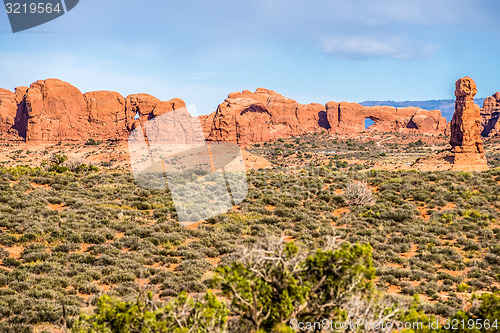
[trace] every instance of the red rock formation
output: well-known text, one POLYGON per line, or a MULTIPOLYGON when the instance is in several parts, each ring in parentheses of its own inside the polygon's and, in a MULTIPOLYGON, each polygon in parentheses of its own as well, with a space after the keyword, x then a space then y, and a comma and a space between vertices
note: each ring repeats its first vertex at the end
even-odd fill
POLYGON ((381 106, 365 107, 356 103, 349 103, 345 102, 339 103, 333 102, 329 102, 326 106, 327 117, 333 133, 344 134, 350 134, 365 131, 365 119, 370 119, 375 123, 368 129, 386 132, 396 131, 403 132, 411 132, 426 133, 436 135, 444 133, 447 123, 446 119, 441 116, 441 112, 438 110, 429 111, 413 107, 398 108, 386 106, 381 106))
POLYGON ((135 94, 129 95, 126 99, 126 108, 133 116, 137 120, 127 128, 131 131, 135 126, 140 125, 144 123, 148 120, 149 116, 161 101, 158 99, 148 94, 135 94))
POLYGON ((303 134, 328 129, 324 105, 314 104, 302 105, 273 91, 262 88, 258 88, 254 93, 247 90, 229 94, 228 98, 220 105, 214 115, 211 129, 208 139, 214 141, 225 141, 243 144, 273 140, 283 137, 303 134))
POLYGON ((176 98, 165 102, 158 99, 157 98, 147 94, 135 94, 133 95, 129 95, 126 100, 126 107, 128 115, 133 118, 137 117, 136 121, 131 124, 127 129, 132 130, 136 126, 144 124, 148 120, 165 113, 173 110, 177 110, 186 107, 185 103, 180 99, 176 98))
POLYGON ((14 125, 17 111, 16 95, 12 92, 4 89, 0 89, 0 137, 6 138, 10 137, 9 133, 11 129, 14 125))
MULTIPOLYGON (((208 139, 214 141, 228 141, 244 144, 274 140, 281 137, 300 135, 329 129, 331 133, 346 135, 353 134, 365 131, 365 119, 372 119, 375 124, 369 130, 409 132, 437 135, 444 134, 448 123, 439 110, 428 111, 413 107, 399 108, 385 106, 365 107, 355 103, 343 103, 330 102, 324 107, 318 104, 302 105, 291 99, 286 98, 273 91, 260 88, 254 93, 248 91, 238 92, 230 94, 224 103, 220 104, 214 115, 208 139)), ((212 115, 202 119, 204 128, 208 128, 212 115)))
POLYGON ((199 117, 202 128, 206 138, 207 139, 210 134, 212 126, 214 121, 215 113, 212 113, 208 115, 200 115, 199 117))
POLYGON ((483 108, 481 110, 481 135, 486 137, 487 136, 492 136, 500 134, 500 124, 498 120, 500 116, 500 92, 496 92, 493 96, 486 98, 483 104, 483 108))
POLYGON ((53 79, 42 81, 38 81, 32 84, 28 90, 25 97, 26 108, 25 111, 28 117, 26 133, 26 141, 54 141, 77 140, 83 140, 87 139, 91 130, 87 108, 87 103, 82 93, 76 88, 65 82, 53 79))
POLYGON ((474 97, 478 91, 475 82, 469 77, 459 79, 456 83, 456 88, 455 93, 456 97, 455 110, 450 126, 451 134, 450 143, 454 154, 453 169, 457 170, 478 171, 488 170, 487 161, 485 157, 481 136, 480 127, 481 118, 480 113, 480 108, 474 102, 474 97))
MULTIPOLYGON (((125 98, 116 92, 100 91, 83 94, 76 88, 60 80, 50 79, 33 83, 29 88, 23 87, 17 88, 15 93, 5 90, 0 90, 0 129, 1 137, 8 139, 22 138, 28 141, 85 141, 91 138, 98 140, 126 140, 133 129, 162 114, 185 107, 185 103, 179 98, 164 102, 148 94, 135 94, 125 98)), ((384 106, 366 107, 353 103, 340 103, 330 102, 325 106, 315 103, 303 105, 270 90, 259 88, 253 93, 247 90, 233 93, 220 105, 214 114, 199 117, 208 140, 237 142, 243 144, 273 140, 283 137, 328 130, 337 134, 351 134, 365 131, 364 121, 367 117, 376 122, 369 130, 427 133, 435 135, 443 133, 446 127, 446 121, 438 110, 430 111, 414 108, 397 108, 384 106)))
POLYGON ((20 87, 15 89, 14 93, 8 90, 0 88, 0 138, 11 140, 22 140, 25 136, 26 131, 27 117, 24 113, 25 104, 24 97, 28 89, 27 87, 20 87))
POLYGON ((483 105, 483 112, 487 114, 489 114, 493 113, 497 106, 497 100, 495 99, 496 98, 492 96, 485 99, 483 105))
POLYGON ((165 102, 146 94, 129 95, 126 99, 116 92, 104 91, 99 91, 83 94, 75 87, 65 82, 54 79, 34 82, 29 88, 23 87, 16 88, 15 93, 0 88, 0 137, 6 139, 23 139, 27 141, 45 141, 49 142, 68 141, 85 141, 91 138, 98 140, 126 140, 134 126, 145 122, 167 112, 185 107, 185 103, 179 99, 175 99, 165 102))
POLYGON ((26 136, 28 117, 26 110, 26 101, 25 97, 29 88, 27 87, 18 87, 15 89, 16 113, 14 124, 9 130, 9 132, 14 140, 25 140, 26 136))
POLYGON ((102 140, 114 140, 118 138, 127 138, 129 131, 128 129, 134 121, 134 115, 126 112, 125 103, 125 98, 116 92, 103 91, 85 93, 84 96, 87 106, 86 112, 88 112, 91 129, 90 136, 102 140))

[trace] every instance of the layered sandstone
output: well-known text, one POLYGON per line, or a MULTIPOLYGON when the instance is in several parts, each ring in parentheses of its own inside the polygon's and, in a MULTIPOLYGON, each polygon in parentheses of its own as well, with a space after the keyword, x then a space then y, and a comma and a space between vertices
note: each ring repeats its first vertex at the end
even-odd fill
POLYGON ((179 99, 173 99, 169 101, 162 101, 152 96, 145 94, 130 95, 126 99, 118 93, 109 91, 99 91, 82 94, 80 90, 66 82, 54 79, 36 81, 29 87, 18 87, 14 93, 4 89, 0 89, 0 137, 8 139, 21 139, 29 142, 36 141, 54 142, 63 141, 85 141, 89 139, 121 141, 126 140, 134 127, 143 123, 167 112, 185 107, 185 103, 179 99))
POLYGON ((183 100, 177 98, 167 101, 162 101, 155 97, 148 94, 140 93, 142 94, 137 94, 129 95, 126 100, 126 109, 129 114, 138 118, 128 127, 129 131, 139 125, 142 125, 148 121, 167 112, 187 108, 183 100))
POLYGON ((486 137, 487 136, 492 136, 500 134, 500 124, 498 120, 500 116, 500 92, 496 92, 493 96, 486 98, 483 104, 483 108, 481 110, 481 120, 482 118, 481 127, 481 135, 486 137))
POLYGON ((260 88, 254 93, 247 90, 230 94, 224 103, 220 104, 215 114, 202 119, 205 128, 209 128, 207 123, 211 123, 210 132, 208 139, 215 141, 229 141, 244 144, 274 140, 281 137, 294 136, 327 130, 334 134, 349 135, 365 131, 365 119, 371 119, 375 123, 368 129, 389 132, 395 131, 436 135, 444 134, 448 123, 439 110, 428 111, 413 107, 397 108, 385 106, 365 107, 355 103, 338 102, 329 102, 325 107, 316 103, 304 105, 270 90, 260 88))
POLYGON ((474 102, 474 97, 478 91, 475 82, 469 77, 465 77, 457 80, 455 94, 456 98, 455 107, 455 112, 450 123, 450 129, 451 133, 450 142, 453 154, 453 169, 458 170, 464 170, 481 171, 488 170, 487 161, 484 152, 482 141, 480 128, 481 120, 480 108, 474 102))
MULTIPOLYGON (((242 144, 275 140, 282 137, 293 136, 328 130, 333 134, 350 135, 365 131, 365 119, 372 119, 375 124, 368 129, 388 132, 394 131, 438 135, 446 131, 446 121, 438 110, 429 111, 411 107, 399 108, 383 106, 365 107, 355 103, 343 103, 330 102, 326 106, 315 103, 304 105, 268 89, 260 88, 254 92, 246 91, 232 93, 212 114, 199 117, 202 127, 207 138, 213 141, 227 141, 242 144)), ((0 89, 0 138, 52 142, 65 141, 85 141, 91 138, 98 140, 126 140, 133 129, 165 113, 184 108, 186 103, 179 99, 162 101, 148 94, 136 94, 124 97, 113 91, 99 91, 82 94, 76 87, 59 80, 50 79, 35 82, 29 87, 18 87, 15 92, 0 89)), ((488 110, 493 109, 493 101, 489 99, 488 110)))
POLYGON ((103 140, 128 137, 129 129, 134 121, 135 114, 128 112, 125 107, 126 103, 126 99, 118 93, 107 91, 98 91, 94 92, 90 92, 83 95, 86 102, 86 106, 85 113, 88 114, 89 120, 91 127, 91 132, 89 133, 91 137, 97 137, 103 140))
POLYGON ((75 87, 62 81, 51 79, 52 80, 38 81, 32 84, 28 90, 24 98, 25 102, 25 109, 21 111, 27 116, 26 137, 26 141, 59 141, 82 140, 87 139, 91 130, 91 126, 87 109, 87 103, 82 93, 75 87))
POLYGON ((305 105, 299 103, 292 99, 287 98, 273 91, 262 88, 258 88, 254 93, 247 90, 230 94, 224 102, 219 105, 213 117, 213 121, 208 139, 212 141, 225 141, 244 144, 274 140, 283 137, 315 132, 329 128, 324 105, 314 103, 305 105))
POLYGON ((452 121, 449 124, 450 141, 451 149, 419 159, 412 167, 425 171, 448 170, 481 172, 489 169, 484 152, 481 136, 481 112, 479 106, 474 104, 474 97, 477 92, 476 84, 470 77, 465 77, 458 80, 455 85, 455 93, 456 97, 455 110, 452 121))
POLYGON ((214 122, 215 112, 212 113, 208 115, 200 115, 199 117, 202 128, 205 134, 207 140, 210 134, 213 123, 214 122))
POLYGON ((340 103, 332 102, 326 103, 326 112, 330 127, 330 131, 339 134, 349 134, 361 132, 365 130, 365 120, 370 119, 375 123, 368 129, 384 132, 417 132, 423 134, 425 133, 435 135, 443 134, 446 129, 447 122, 439 110, 435 110, 429 111, 414 107, 408 107, 398 108, 387 106, 380 106, 366 107, 356 103, 350 103, 344 102, 340 103))
POLYGON ((9 137, 11 133, 9 133, 14 126, 17 111, 16 94, 8 90, 0 88, 0 133, 1 137, 9 137))

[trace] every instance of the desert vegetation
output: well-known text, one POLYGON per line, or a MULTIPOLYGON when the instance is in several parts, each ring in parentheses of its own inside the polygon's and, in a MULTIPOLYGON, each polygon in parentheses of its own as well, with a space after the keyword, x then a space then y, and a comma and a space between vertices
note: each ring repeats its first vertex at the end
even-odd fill
POLYGON ((308 134, 297 137, 283 138, 273 141, 251 145, 249 149, 256 154, 263 155, 275 164, 284 167, 296 165, 329 165, 341 169, 345 168, 368 169, 380 165, 388 165, 399 166, 413 163, 418 159, 431 153, 443 150, 447 147, 448 137, 442 135, 425 137, 417 134, 391 133, 383 133, 375 131, 366 131, 353 138, 335 137, 325 131, 321 132, 308 134))
MULTIPOLYGON (((279 277, 273 266, 258 256, 263 241, 273 237, 285 240, 281 244, 264 250, 286 257, 284 269, 296 280, 316 280, 321 276, 336 276, 329 269, 335 266, 336 251, 362 253, 352 264, 363 278, 363 283, 353 287, 350 301, 365 305, 367 299, 385 309, 399 309, 393 316, 450 318, 456 316, 479 318, 482 304, 495 302, 500 279, 499 170, 493 169, 483 173, 398 171, 372 170, 333 164, 284 167, 248 172, 249 195, 246 200, 229 212, 208 220, 196 227, 185 228, 176 221, 175 209, 169 194, 159 190, 146 190, 136 186, 133 175, 122 171, 74 170, 26 167, 0 169, 0 332, 63 332, 64 328, 85 331, 90 323, 104 323, 110 311, 139 311, 148 319, 151 313, 162 313, 156 320, 162 325, 170 325, 172 315, 183 309, 184 324, 175 326, 179 330, 195 327, 199 331, 270 331, 280 329, 295 315, 299 318, 317 318, 321 312, 314 309, 326 304, 325 296, 339 283, 348 283, 342 274, 311 294, 314 285, 286 283, 294 296, 280 300, 281 308, 273 302, 260 304, 258 316, 248 305, 248 288, 263 283, 254 272, 266 272, 270 278, 258 296, 264 300, 275 299, 279 277), (199 310, 207 302, 214 308, 209 314, 199 310), (292 263, 300 264, 306 271, 294 272, 292 263), (324 272, 315 271, 313 267, 324 267, 324 272), (337 246, 328 248, 332 238, 337 246), (379 297, 383 294, 392 295, 389 299, 379 297), (243 257, 244 250, 254 254, 243 257)), ((348 300, 337 297, 335 303, 323 310, 341 317, 351 315, 339 303, 348 300)))

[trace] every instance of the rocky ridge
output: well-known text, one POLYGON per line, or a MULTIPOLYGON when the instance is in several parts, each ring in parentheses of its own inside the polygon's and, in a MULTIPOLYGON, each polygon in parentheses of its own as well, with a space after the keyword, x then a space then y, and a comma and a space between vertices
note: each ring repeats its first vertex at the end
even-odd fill
POLYGON ((247 90, 230 94, 224 102, 219 105, 214 115, 208 138, 212 141, 226 141, 244 144, 274 140, 283 137, 303 134, 323 130, 328 130, 329 128, 324 105, 315 103, 304 105, 300 104, 273 91, 260 88, 253 93, 247 90))
MULTIPOLYGON (((325 105, 316 103, 301 104, 274 91, 259 87, 255 92, 247 91, 230 93, 225 101, 219 105, 215 113, 199 117, 207 139, 214 141, 226 141, 245 144, 275 140, 282 137, 301 135, 307 133, 326 131, 332 134, 353 135, 366 130, 364 124, 366 119, 372 119, 374 123, 367 131, 415 133, 433 135, 445 134, 448 125, 439 110, 428 111, 415 107, 404 107, 400 108, 385 106, 364 107, 359 104, 343 102, 330 102, 325 105)), ((0 88, 0 138, 33 142, 85 141, 89 139, 121 141, 126 140, 134 128, 160 115, 185 106, 185 102, 177 98, 167 101, 162 101, 148 94, 136 94, 124 97, 113 91, 100 91, 84 93, 68 83, 54 79, 36 81, 29 87, 19 87, 13 92, 0 88)))
POLYGON ((115 92, 105 91, 88 92, 84 94, 71 84, 55 79, 36 81, 29 88, 21 87, 12 92, 4 89, 0 89, 0 137, 11 140, 23 140, 29 142, 85 141, 89 139, 119 141, 127 139, 131 131, 137 126, 161 114, 184 107, 185 103, 179 99, 174 99, 165 102, 146 94, 131 95, 126 98, 115 92))
POLYGON ((270 90, 260 88, 254 93, 247 90, 230 94, 224 103, 220 104, 213 117, 213 122, 208 136, 209 140, 235 142, 241 144, 274 140, 283 137, 328 130, 331 134, 350 135, 365 131, 398 132, 435 135, 444 134, 447 128, 447 122, 439 110, 429 111, 414 107, 399 108, 384 106, 365 107, 355 103, 338 102, 329 102, 325 106, 315 103, 304 105, 270 90), (366 130, 365 119, 370 119, 375 123, 366 130))
POLYGON ((378 106, 366 107, 359 104, 343 102, 342 103, 330 102, 326 106, 327 116, 332 132, 342 134, 358 133, 365 130, 365 119, 371 119, 374 123, 369 129, 384 132, 391 132, 395 131, 400 132, 438 135, 444 133, 448 123, 439 110, 428 111, 415 107, 405 107, 399 108, 387 106, 378 106))

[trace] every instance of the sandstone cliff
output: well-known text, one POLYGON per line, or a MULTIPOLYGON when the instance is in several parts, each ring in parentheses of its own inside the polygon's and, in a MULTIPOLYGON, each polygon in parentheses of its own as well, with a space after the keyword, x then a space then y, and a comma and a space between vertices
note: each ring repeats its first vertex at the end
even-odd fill
POLYGON ((492 136, 500 134, 500 124, 498 120, 500 116, 500 92, 496 92, 493 96, 486 98, 483 104, 483 108, 481 110, 481 119, 482 117, 481 126, 481 132, 482 136, 492 136))
POLYGON ((26 128, 26 141, 53 141, 84 140, 88 138, 92 129, 86 101, 83 95, 76 87, 59 80, 46 80, 33 83, 27 91, 24 97, 25 107, 21 112, 27 121, 26 128))
POLYGON ((428 111, 413 107, 398 108, 383 106, 365 107, 355 103, 343 103, 330 102, 325 106, 318 104, 303 105, 270 90, 259 88, 253 93, 247 90, 230 94, 224 103, 220 104, 214 115, 208 138, 214 141, 229 141, 243 144, 273 140, 283 137, 328 130, 333 134, 349 135, 365 131, 365 119, 371 119, 375 124, 368 129, 386 132, 396 131, 403 132, 412 132, 435 135, 444 134, 448 123, 439 110, 428 111))
POLYGON ((82 94, 80 90, 66 82, 54 79, 50 79, 35 82, 28 88, 24 87, 16 88, 15 93, 0 88, 0 136, 7 139, 16 139, 30 141, 45 141, 49 142, 66 141, 85 141, 91 138, 98 140, 126 140, 134 127, 166 112, 185 107, 185 103, 179 99, 174 99, 165 102, 146 94, 131 95, 126 98, 115 92, 105 91, 99 91, 82 94))
MULTIPOLYGON (((54 79, 35 81, 30 87, 19 87, 13 92, 0 88, 0 138, 11 140, 42 141, 85 141, 91 138, 98 140, 126 140, 133 129, 162 114, 185 107, 185 103, 179 99, 162 101, 148 94, 136 94, 125 97, 110 91, 82 92, 68 83, 54 79)), ((438 110, 428 111, 413 107, 397 108, 385 106, 365 107, 355 103, 343 103, 330 102, 326 106, 315 103, 304 105, 270 90, 259 88, 254 92, 246 91, 231 93, 213 114, 199 117, 207 139, 214 141, 227 141, 242 144, 275 140, 281 137, 293 136, 322 131, 329 131, 333 134, 350 135, 365 131, 364 119, 372 119, 375 123, 368 130, 407 132, 436 135, 444 133, 446 129, 446 121, 438 110)), ((489 110, 494 106, 490 98, 488 102, 489 110)))
POLYGON ((396 107, 382 106, 364 107, 359 104, 343 102, 342 103, 328 102, 326 108, 327 118, 329 122, 331 132, 342 134, 349 134, 361 132, 365 130, 365 119, 370 119, 375 123, 368 129, 386 132, 398 131, 401 132, 417 132, 423 134, 425 133, 434 135, 443 134, 446 129, 447 122, 439 110, 434 110, 430 111, 412 107, 394 108, 396 107))
POLYGON ((329 129, 324 106, 320 104, 314 104, 302 105, 273 91, 262 88, 258 88, 254 93, 247 91, 231 93, 225 101, 219 105, 213 117, 213 121, 208 139, 212 141, 227 141, 242 144, 275 140, 282 137, 304 134, 329 129))
POLYGON ((16 94, 8 90, 0 88, 0 137, 11 138, 16 135, 10 131, 15 126, 15 120, 17 111, 16 94))

